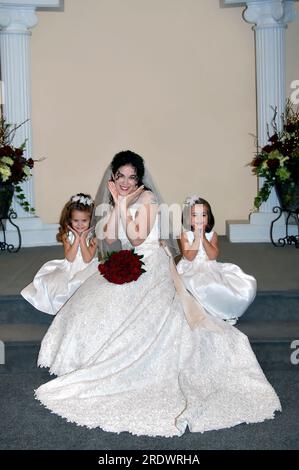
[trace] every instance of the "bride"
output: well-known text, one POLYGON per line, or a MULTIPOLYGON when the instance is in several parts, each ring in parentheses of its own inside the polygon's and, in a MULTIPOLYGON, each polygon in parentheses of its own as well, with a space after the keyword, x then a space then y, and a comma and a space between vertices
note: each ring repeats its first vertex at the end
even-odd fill
POLYGON ((281 409, 280 401, 265 377, 251 348, 247 337, 235 328, 200 311, 204 319, 194 326, 186 313, 187 308, 183 298, 186 293, 180 291, 171 259, 159 241, 160 237, 158 206, 161 200, 140 156, 130 151, 124 151, 116 155, 103 178, 96 203, 107 203, 109 211, 101 222, 103 235, 99 245, 111 247, 120 240, 122 247, 144 255, 145 271, 137 281, 120 285, 110 283, 98 272, 92 275, 59 311, 42 342, 37 365, 47 368, 58 377, 36 389, 36 397, 45 407, 72 422, 92 428, 99 427, 107 431, 118 432, 127 431, 136 435, 161 436, 181 436, 188 427, 192 433, 231 427, 241 423, 260 422, 274 417, 274 412, 281 409))

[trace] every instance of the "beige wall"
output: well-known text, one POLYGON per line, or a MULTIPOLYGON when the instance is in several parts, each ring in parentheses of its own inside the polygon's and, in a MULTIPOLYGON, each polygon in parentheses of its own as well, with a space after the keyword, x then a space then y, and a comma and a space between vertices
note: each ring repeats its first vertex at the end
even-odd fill
MULTIPOLYGON (((218 0, 65 0, 65 12, 38 12, 39 22, 32 35, 33 122, 35 157, 46 156, 46 160, 35 166, 36 211, 45 223, 57 222, 62 206, 71 195, 80 191, 89 192, 94 196, 99 181, 106 166, 117 151, 129 148, 141 154, 145 159, 167 202, 182 202, 187 194, 198 193, 210 201, 214 209, 218 234, 224 234, 226 219, 245 219, 252 207, 257 183, 246 164, 252 157, 254 150, 255 117, 254 36, 250 26, 241 19, 242 8, 220 8, 218 0)), ((295 57, 299 37, 298 24, 290 26, 288 44, 288 57, 295 57)), ((295 75, 299 78, 297 63, 288 69, 288 81, 295 75)))

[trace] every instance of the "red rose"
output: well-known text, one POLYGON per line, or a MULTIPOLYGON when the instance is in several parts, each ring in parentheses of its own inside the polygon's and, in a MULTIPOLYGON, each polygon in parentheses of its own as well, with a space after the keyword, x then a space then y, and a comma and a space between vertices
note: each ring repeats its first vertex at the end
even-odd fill
POLYGON ((269 159, 267 162, 267 164, 268 168, 274 172, 276 171, 276 170, 280 165, 280 161, 278 159, 274 158, 275 159, 269 159))
POLYGON ((278 141, 278 134, 276 133, 270 137, 269 140, 270 142, 275 143, 278 141))
POLYGON ((288 133, 292 133, 296 131, 296 127, 297 127, 295 123, 290 123, 284 126, 284 130, 288 133))
POLYGON ((34 160, 31 158, 30 157, 27 161, 27 164, 31 170, 34 166, 34 160))
POLYGON ((22 148, 16 148, 14 152, 15 154, 15 156, 20 157, 23 155, 24 151, 22 148))
POLYGON ((5 156, 9 157, 13 157, 14 155, 14 151, 12 147, 8 145, 6 145, 0 148, 0 157, 5 156))
POLYGON ((119 284, 127 283, 132 281, 136 281, 145 270, 141 267, 145 264, 141 261, 142 255, 138 255, 132 250, 123 250, 109 254, 107 260, 103 263, 99 264, 98 268, 100 272, 108 281, 112 283, 119 284))
POLYGON ((263 161, 263 159, 259 156, 258 156, 254 158, 251 164, 254 167, 258 167, 263 161))
POLYGON ((263 152, 270 153, 273 149, 273 147, 272 146, 268 144, 269 145, 265 145, 262 149, 263 152))

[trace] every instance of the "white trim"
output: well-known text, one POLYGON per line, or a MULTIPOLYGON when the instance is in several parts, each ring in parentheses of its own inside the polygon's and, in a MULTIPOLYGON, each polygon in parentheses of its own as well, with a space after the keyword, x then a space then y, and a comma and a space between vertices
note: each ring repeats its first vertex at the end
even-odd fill
MULTIPOLYGON (((226 233, 230 241, 234 243, 267 243, 271 242, 270 237, 270 225, 260 224, 253 224, 248 221, 228 220, 226 223, 226 233)), ((275 242, 280 237, 282 238, 286 236, 285 226, 274 222, 273 229, 273 236, 275 242)), ((289 229, 288 231, 289 235, 298 235, 298 228, 294 225, 289 225, 289 229)))
POLYGON ((0 0, 0 4, 11 7, 15 7, 17 8, 23 6, 28 6, 36 8, 38 7, 49 8, 56 8, 60 6, 61 0, 0 0))
MULTIPOLYGON (((56 233, 57 235, 59 224, 43 224, 40 218, 34 217, 30 219, 26 218, 18 218, 13 220, 14 223, 20 227, 21 233, 22 243, 21 247, 47 246, 56 245, 59 243, 56 240, 56 233)), ((17 230, 6 220, 6 242, 18 246, 18 237, 17 230)), ((3 234, 0 230, 0 241, 3 241, 3 234)))

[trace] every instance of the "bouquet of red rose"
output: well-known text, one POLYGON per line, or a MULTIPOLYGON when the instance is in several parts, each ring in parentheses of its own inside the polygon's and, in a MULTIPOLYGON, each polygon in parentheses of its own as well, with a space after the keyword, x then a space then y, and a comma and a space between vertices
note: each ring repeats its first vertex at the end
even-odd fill
POLYGON ((130 250, 122 250, 118 252, 113 252, 108 254, 105 259, 104 263, 100 263, 98 267, 100 272, 109 282, 117 284, 121 284, 130 282, 135 281, 139 278, 142 273, 147 272, 141 267, 145 264, 141 260, 143 257, 143 255, 139 255, 134 252, 134 249, 130 250))

